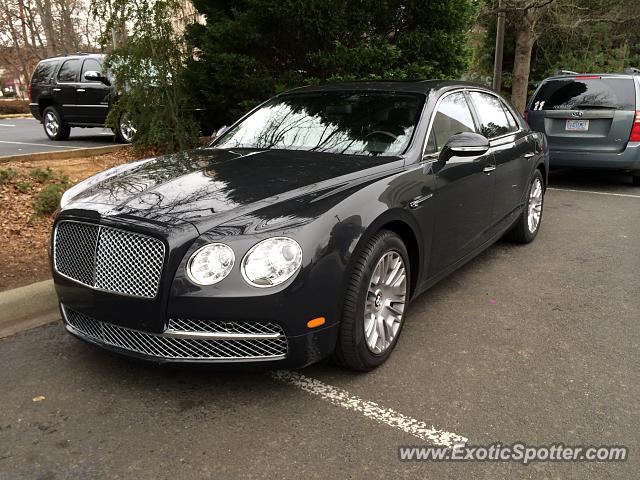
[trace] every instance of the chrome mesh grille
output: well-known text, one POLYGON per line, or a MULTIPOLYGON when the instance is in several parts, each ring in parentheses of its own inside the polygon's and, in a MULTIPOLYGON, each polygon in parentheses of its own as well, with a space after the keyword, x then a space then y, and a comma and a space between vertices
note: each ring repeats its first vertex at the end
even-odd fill
POLYGON ((72 332, 103 344, 120 348, 150 357, 173 360, 229 361, 236 360, 273 360, 285 358, 287 354, 287 342, 282 329, 278 330, 281 335, 276 338, 243 338, 228 339, 184 338, 144 332, 130 329, 99 321, 81 313, 63 306, 63 312, 67 326, 72 332))
POLYGON ((221 333, 238 334, 267 335, 283 335, 282 328, 277 324, 269 322, 242 322, 220 321, 190 320, 191 319, 169 319, 168 330, 174 331, 195 332, 221 333))
POLYGON ((56 272, 90 287, 115 293, 148 298, 155 297, 159 287, 165 251, 164 244, 159 240, 135 233, 99 225, 77 222, 63 221, 57 225, 54 234, 53 256, 56 272))

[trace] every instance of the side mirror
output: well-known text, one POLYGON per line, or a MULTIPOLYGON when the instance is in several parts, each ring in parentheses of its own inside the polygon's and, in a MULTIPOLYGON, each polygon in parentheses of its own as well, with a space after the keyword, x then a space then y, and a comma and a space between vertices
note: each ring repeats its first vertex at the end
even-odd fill
POLYGON ((454 134, 446 143, 443 149, 443 153, 447 152, 449 156, 478 156, 487 152, 490 146, 487 138, 480 134, 469 132, 454 134))
POLYGON ((101 72, 95 71, 87 71, 84 75, 84 79, 88 81, 95 82, 99 82, 109 86, 111 85, 110 81, 101 72))

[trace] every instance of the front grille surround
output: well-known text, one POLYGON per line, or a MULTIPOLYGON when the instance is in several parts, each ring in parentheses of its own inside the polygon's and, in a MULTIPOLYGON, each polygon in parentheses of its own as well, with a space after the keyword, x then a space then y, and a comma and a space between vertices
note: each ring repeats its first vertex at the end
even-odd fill
MULTIPOLYGON (((144 332, 100 321, 63 305, 61 307, 66 327, 71 333, 108 347, 114 347, 147 357, 172 361, 230 362, 237 361, 268 361, 286 359, 288 351, 288 342, 281 327, 271 333, 241 333, 223 332, 224 326, 211 327, 209 331, 167 329, 163 334, 144 332)), ((254 326, 246 326, 246 331, 260 332, 265 330, 264 326, 254 327, 258 325, 277 325, 258 322, 245 322, 254 326)), ((200 323, 219 324, 240 322, 208 322, 200 321, 200 323)))
POLYGON ((65 220, 58 223, 54 229, 52 250, 54 270, 64 277, 96 290, 134 297, 152 299, 158 295, 165 258, 165 245, 161 240, 142 234, 103 225, 76 221, 65 220))

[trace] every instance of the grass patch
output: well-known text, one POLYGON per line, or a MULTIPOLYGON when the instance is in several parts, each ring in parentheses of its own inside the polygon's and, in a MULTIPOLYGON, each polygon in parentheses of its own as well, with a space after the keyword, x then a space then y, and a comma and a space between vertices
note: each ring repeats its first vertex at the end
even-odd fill
POLYGON ((42 168, 35 168, 30 171, 30 177, 36 181, 40 183, 46 183, 54 179, 55 175, 51 168, 48 167, 44 169, 42 168))
POLYGON ((14 178, 18 175, 17 171, 11 168, 7 168, 9 169, 0 169, 0 186, 3 185, 14 178))
POLYGON ((15 188, 17 189, 19 193, 26 193, 31 189, 32 185, 32 183, 27 181, 23 181, 15 184, 15 188))
POLYGON ((61 198, 67 187, 66 185, 52 183, 46 185, 39 193, 34 201, 33 206, 36 215, 43 216, 52 214, 59 206, 61 198))

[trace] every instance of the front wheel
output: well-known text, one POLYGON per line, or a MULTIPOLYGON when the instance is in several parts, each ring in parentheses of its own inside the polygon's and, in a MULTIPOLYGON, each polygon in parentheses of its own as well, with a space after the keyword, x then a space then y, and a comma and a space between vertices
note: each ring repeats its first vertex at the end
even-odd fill
POLYGON ((542 174, 539 170, 535 170, 529 185, 526 205, 509 235, 510 239, 519 243, 531 243, 535 238, 539 230, 542 218, 544 198, 544 186, 542 174))
POLYGON ((42 116, 44 129, 46 134, 51 140, 60 141, 68 139, 70 134, 70 127, 63 122, 62 117, 58 110, 54 107, 51 106, 44 109, 42 116))
POLYGON ((405 308, 409 298, 410 286, 409 264, 407 250, 400 237, 391 231, 383 230, 374 235, 367 243, 356 260, 346 291, 338 341, 334 358, 338 364, 356 371, 368 371, 384 363, 389 357, 398 340, 404 322, 405 308))
POLYGON ((120 115, 117 128, 115 132, 117 140, 122 143, 132 143, 134 136, 136 133, 136 129, 126 113, 120 115))

